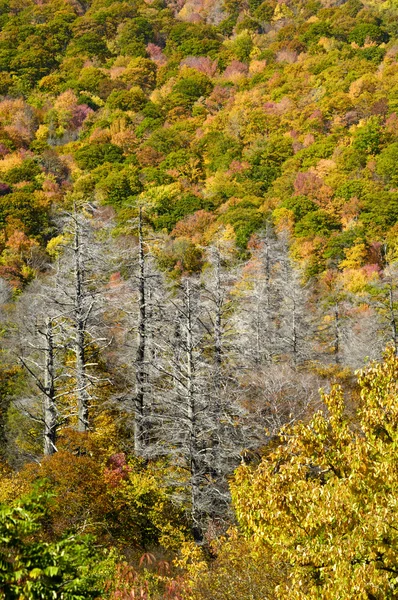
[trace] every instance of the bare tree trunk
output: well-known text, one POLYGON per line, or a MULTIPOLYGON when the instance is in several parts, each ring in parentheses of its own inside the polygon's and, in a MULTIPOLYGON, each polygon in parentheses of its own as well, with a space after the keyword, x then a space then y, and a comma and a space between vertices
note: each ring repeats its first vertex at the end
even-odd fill
POLYGON ((264 275, 261 293, 257 294, 256 301, 255 336, 255 355, 254 359, 257 365, 263 362, 265 353, 265 362, 271 362, 273 355, 272 346, 271 325, 272 310, 271 293, 272 282, 271 277, 270 233, 270 229, 268 223, 262 250, 260 251, 262 271, 264 275), (266 351, 264 354, 264 338, 266 341, 265 345, 266 351), (264 315, 264 320, 261 319, 261 315, 264 315))
POLYGON ((335 319, 334 326, 334 330, 335 334, 334 339, 334 346, 333 351, 335 359, 335 362, 337 365, 340 364, 340 317, 339 306, 337 301, 334 308, 334 315, 335 319))
POLYGON ((214 338, 214 396, 212 400, 214 404, 212 408, 214 415, 213 431, 211 443, 212 451, 210 470, 210 474, 217 479, 220 475, 221 470, 220 443, 220 431, 221 421, 220 421, 222 406, 221 398, 222 390, 222 370, 224 349, 223 330, 224 297, 221 279, 221 258, 219 249, 215 249, 215 274, 214 305, 214 330, 213 334, 214 338))
POLYGON ((258 295, 256 299, 255 314, 254 324, 255 332, 254 330, 255 345, 254 360, 256 365, 259 365, 261 362, 261 320, 260 316, 261 312, 261 300, 258 295))
POLYGON ((297 333, 296 314, 296 303, 294 299, 293 298, 292 320, 292 346, 293 362, 295 366, 297 366, 298 360, 298 337, 297 333))
POLYGON ((281 346, 280 350, 282 355, 286 355, 290 357, 295 367, 306 361, 312 354, 310 342, 313 326, 311 320, 311 315, 309 309, 309 303, 308 288, 303 286, 301 280, 301 273, 294 265, 288 254, 288 248, 286 243, 283 254, 280 260, 280 271, 276 281, 280 303, 280 307, 278 310, 280 317, 280 326, 279 331, 281 346))
MULTIPOLYGON (((215 304, 214 327, 214 351, 215 373, 214 381, 217 392, 221 386, 221 373, 223 357, 223 325, 222 321, 223 315, 223 304, 224 304, 221 280, 221 259, 219 249, 216 250, 215 267, 215 304)), ((217 402, 219 394, 216 394, 217 398, 217 402)))
POLYGON ((391 280, 389 286, 389 303, 390 319, 392 336, 392 340, 394 345, 395 353, 398 357, 398 329, 395 311, 394 306, 394 302, 393 285, 391 280))
POLYGON ((76 209, 74 212, 74 225, 75 231, 73 252, 74 250, 74 287, 75 285, 74 306, 75 336, 74 349, 76 360, 76 392, 78 408, 78 431, 83 432, 88 431, 89 425, 89 405, 88 382, 86 370, 85 343, 85 335, 86 317, 84 313, 83 298, 84 293, 83 286, 84 275, 81 257, 81 250, 80 229, 76 209))
POLYGON ((147 376, 145 363, 146 355, 146 331, 147 327, 146 300, 146 284, 145 261, 142 220, 142 209, 140 206, 139 217, 139 272, 138 281, 139 305, 138 342, 136 356, 136 390, 134 402, 135 419, 134 442, 135 453, 138 455, 142 454, 148 436, 145 430, 145 385, 147 380, 147 376))
POLYGON ((189 452, 191 495, 191 499, 192 505, 191 509, 192 525, 192 530, 195 541, 201 541, 202 537, 202 532, 200 522, 199 498, 200 494, 200 466, 197 435, 196 410, 195 377, 195 366, 193 354, 194 346, 193 337, 192 302, 192 291, 188 279, 185 285, 185 319, 186 341, 186 378, 187 400, 187 413, 189 432, 189 452))
POLYGON ((269 231, 269 224, 267 224, 267 233, 265 241, 264 271, 265 273, 265 294, 266 298, 265 315, 265 321, 266 329, 265 333, 267 340, 267 346, 268 350, 266 359, 269 363, 271 361, 273 356, 271 350, 272 346, 271 333, 271 313, 272 309, 271 304, 271 260, 270 256, 269 231))
POLYGON ((45 338, 46 342, 45 357, 44 382, 44 455, 52 455, 57 451, 56 446, 56 441, 58 418, 55 397, 55 387, 54 382, 55 378, 54 367, 54 348, 53 323, 51 318, 47 318, 46 323, 45 338))

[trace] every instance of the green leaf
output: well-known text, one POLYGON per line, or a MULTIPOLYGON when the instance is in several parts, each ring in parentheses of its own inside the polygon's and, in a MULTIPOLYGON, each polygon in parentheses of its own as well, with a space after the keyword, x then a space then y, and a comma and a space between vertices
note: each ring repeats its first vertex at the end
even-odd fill
POLYGON ((35 568, 30 571, 29 576, 33 579, 37 579, 42 575, 43 571, 39 568, 35 568))
POLYGON ((49 576, 51 577, 56 576, 59 572, 59 567, 57 566, 49 566, 45 568, 44 573, 44 574, 49 576))

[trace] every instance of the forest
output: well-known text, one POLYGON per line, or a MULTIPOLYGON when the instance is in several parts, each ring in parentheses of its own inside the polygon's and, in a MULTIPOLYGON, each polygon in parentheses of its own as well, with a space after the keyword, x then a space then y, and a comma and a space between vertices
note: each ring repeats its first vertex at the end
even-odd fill
POLYGON ((398 595, 398 0, 0 0, 0 600, 394 600, 398 595))

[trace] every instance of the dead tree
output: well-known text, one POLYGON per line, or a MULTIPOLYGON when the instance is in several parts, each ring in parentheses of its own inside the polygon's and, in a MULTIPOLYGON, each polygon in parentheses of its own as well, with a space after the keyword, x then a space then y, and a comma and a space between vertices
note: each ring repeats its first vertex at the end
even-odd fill
POLYGON ((278 299, 278 307, 275 317, 277 324, 277 337, 278 353, 280 358, 291 360, 295 368, 313 357, 314 318, 310 309, 310 287, 308 283, 304 284, 302 272, 293 262, 289 255, 288 240, 286 236, 281 236, 282 253, 275 277, 278 299))
POLYGON ((146 264, 146 259, 144 247, 143 220, 142 207, 140 207, 138 221, 138 304, 139 308, 138 331, 138 339, 135 364, 136 378, 136 387, 134 403, 135 407, 135 419, 134 450, 137 455, 141 455, 148 435, 145 429, 145 394, 148 377, 147 370, 147 342, 148 326, 147 322, 148 318, 148 298, 146 264))
POLYGON ((236 343, 233 318, 234 314, 234 303, 232 293, 236 278, 236 273, 229 254, 225 249, 215 246, 208 248, 207 257, 207 267, 201 278, 200 300, 201 306, 200 321, 206 334, 203 340, 203 346, 209 378, 209 390, 214 417, 211 424, 210 454, 207 456, 209 477, 213 478, 214 483, 222 487, 222 480, 226 474, 223 465, 225 461, 223 443, 223 430, 229 419, 225 417, 229 410, 234 392, 233 388, 236 384, 236 372, 237 362, 236 343))
POLYGON ((398 263, 388 264, 384 272, 383 280, 384 284, 386 301, 385 302, 387 320, 389 321, 391 336, 391 341, 395 350, 396 355, 398 356, 398 301, 397 297, 398 279, 398 263))
POLYGON ((180 284, 170 294, 162 309, 162 327, 156 339, 156 356, 152 366, 159 376, 154 383, 154 455, 165 454, 173 457, 175 465, 188 473, 187 486, 190 501, 192 529, 195 540, 200 542, 210 522, 223 526, 229 513, 229 495, 227 477, 239 463, 241 449, 251 445, 240 424, 242 417, 246 412, 243 406, 236 403, 236 391, 231 373, 233 369, 233 346, 226 338, 230 307, 227 291, 227 281, 222 283, 223 272, 217 273, 217 262, 216 258, 213 273, 208 273, 204 281, 193 277, 184 277, 180 284), (217 332, 217 322, 221 327, 217 332))
POLYGON ((86 344, 86 331, 88 319, 94 305, 95 299, 89 293, 89 303, 87 306, 87 290, 85 286, 85 272, 83 228, 81 220, 75 208, 71 218, 74 236, 73 247, 73 268, 74 300, 72 319, 74 331, 74 349, 76 360, 76 386, 75 390, 77 398, 77 403, 78 431, 87 431, 89 427, 89 395, 88 391, 89 383, 87 375, 86 344))
POLYGON ((152 360, 155 354, 154 345, 158 329, 162 327, 162 306, 165 296, 164 279, 157 268, 151 252, 150 243, 152 237, 146 226, 144 209, 139 207, 137 218, 130 222, 131 234, 123 238, 115 250, 117 255, 115 262, 119 275, 119 281, 116 285, 111 303, 113 311, 118 315, 120 330, 117 335, 118 343, 112 347, 114 364, 119 391, 117 401, 125 412, 132 415, 133 444, 135 455, 147 457, 147 448, 151 441, 151 386, 152 360))
POLYGON ((43 435, 43 455, 53 455, 56 451, 58 430, 63 420, 62 412, 59 405, 67 393, 63 390, 62 363, 63 347, 60 336, 62 316, 57 314, 49 296, 53 290, 44 283, 36 281, 26 292, 16 307, 16 329, 11 339, 11 344, 18 361, 41 394, 41 407, 37 407, 33 394, 30 401, 29 396, 17 404, 26 415, 42 425, 43 435))
POLYGON ((44 386, 44 454, 49 455, 53 454, 56 450, 56 444, 58 417, 58 413, 56 403, 55 378, 55 355, 54 332, 54 323, 51 317, 46 317, 44 338, 46 342, 45 353, 44 386))
POLYGON ((384 270, 381 275, 380 280, 374 284, 370 295, 368 299, 370 304, 376 312, 378 325, 379 335, 384 341, 385 344, 389 343, 393 345, 396 354, 398 355, 398 265, 398 261, 393 262, 387 262, 384 270))
POLYGON ((271 363, 275 360, 280 352, 277 335, 279 326, 278 317, 280 306, 281 296, 278 290, 277 278, 283 256, 280 240, 275 235, 269 225, 265 232, 259 234, 252 240, 250 248, 252 255, 249 261, 241 268, 240 279, 237 291, 238 297, 238 308, 235 314, 235 329, 239 332, 241 365, 244 369, 271 363))
POLYGON ((179 378, 186 398, 186 421, 188 428, 188 435, 187 446, 189 459, 191 498, 192 509, 191 513, 195 540, 201 540, 200 492, 202 472, 201 465, 198 415, 200 398, 198 398, 197 371, 198 367, 195 355, 198 349, 194 334, 194 293, 188 278, 183 287, 182 320, 183 336, 182 345, 185 355, 185 369, 179 371, 183 378, 179 378))
POLYGON ((57 262, 53 267, 54 291, 53 301, 62 317, 64 345, 73 352, 75 361, 66 368, 65 376, 73 380, 73 391, 77 405, 77 430, 85 433, 89 428, 89 410, 91 398, 96 385, 107 383, 108 379, 102 377, 95 372, 98 362, 97 356, 110 342, 104 333, 105 325, 103 313, 106 284, 109 277, 109 257, 106 251, 106 244, 98 240, 95 231, 95 221, 87 216, 75 206, 73 212, 68 215, 64 229, 64 242, 57 262))
POLYGON ((200 306, 199 302, 200 288, 197 281, 185 277, 177 289, 169 292, 169 297, 164 300, 161 311, 162 327, 155 341, 155 355, 152 367, 157 374, 154 378, 153 442, 149 451, 154 456, 164 455, 172 456, 176 467, 187 473, 187 479, 182 478, 189 491, 189 501, 193 535, 196 541, 201 541, 203 534, 203 524, 206 511, 205 493, 207 468, 205 457, 208 449, 210 408, 205 381, 206 372, 203 351, 203 342, 206 332, 201 322, 200 306))

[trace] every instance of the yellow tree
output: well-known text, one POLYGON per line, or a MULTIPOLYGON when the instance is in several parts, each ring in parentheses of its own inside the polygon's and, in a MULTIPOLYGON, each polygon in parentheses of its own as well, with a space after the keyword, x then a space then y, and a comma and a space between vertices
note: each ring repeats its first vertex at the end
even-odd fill
POLYGON ((275 589, 276 597, 294 599, 309 598, 330 600, 355 598, 374 600, 398 597, 398 423, 398 361, 393 349, 389 349, 382 364, 373 363, 358 375, 360 403, 355 416, 348 419, 343 391, 337 386, 323 398, 327 411, 318 411, 308 423, 299 423, 282 431, 279 445, 268 453, 257 468, 243 466, 239 468, 232 484, 232 494, 238 520, 246 536, 257 546, 272 553, 274 564, 284 564, 287 576, 275 589))

